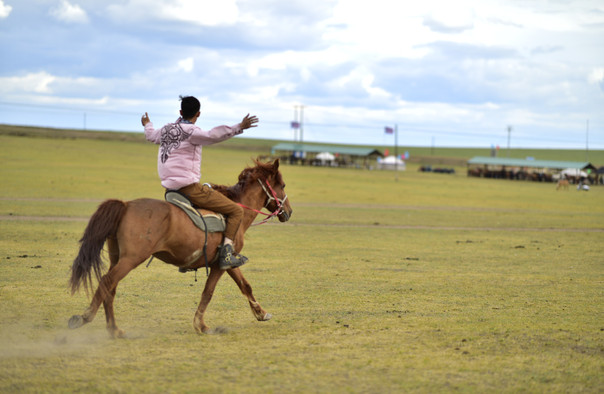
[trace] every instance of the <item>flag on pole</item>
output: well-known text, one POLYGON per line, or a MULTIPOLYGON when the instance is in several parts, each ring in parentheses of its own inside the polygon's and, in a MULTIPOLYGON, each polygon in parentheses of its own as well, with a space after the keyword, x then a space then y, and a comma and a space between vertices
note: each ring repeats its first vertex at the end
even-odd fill
POLYGON ((391 127, 385 127, 385 133, 388 134, 392 134, 394 133, 394 129, 391 127))
POLYGON ((292 121, 291 124, 291 128, 294 129, 299 129, 300 127, 300 123, 297 121, 292 121))

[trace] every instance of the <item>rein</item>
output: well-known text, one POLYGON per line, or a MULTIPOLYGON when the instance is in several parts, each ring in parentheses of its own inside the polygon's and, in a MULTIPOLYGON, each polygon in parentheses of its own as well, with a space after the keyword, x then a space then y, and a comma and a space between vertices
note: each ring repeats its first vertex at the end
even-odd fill
POLYGON ((274 217, 279 215, 283 213, 283 205, 287 199, 287 194, 283 199, 279 199, 268 181, 269 180, 265 180, 266 186, 267 184, 269 190, 266 188, 259 178, 258 181, 268 198, 266 204, 265 202, 264 208, 268 209, 268 205, 269 205, 271 201, 276 201, 277 209, 271 213, 266 213, 256 209, 252 208, 240 203, 236 203, 240 206, 245 209, 247 209, 266 216, 262 221, 256 223, 252 223, 252 226, 259 225, 266 223, 274 217))

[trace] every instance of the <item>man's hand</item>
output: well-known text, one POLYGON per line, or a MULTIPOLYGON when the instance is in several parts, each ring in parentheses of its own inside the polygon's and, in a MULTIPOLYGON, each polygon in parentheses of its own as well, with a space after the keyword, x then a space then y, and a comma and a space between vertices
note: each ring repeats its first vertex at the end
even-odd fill
POLYGON ((141 118, 141 122, 144 127, 146 124, 150 122, 149 116, 148 115, 146 111, 145 113, 141 118))
POLYGON ((241 130, 243 130, 254 127, 257 127, 256 123, 258 123, 258 118, 255 116, 250 116, 248 113, 243 119, 240 125, 241 130))

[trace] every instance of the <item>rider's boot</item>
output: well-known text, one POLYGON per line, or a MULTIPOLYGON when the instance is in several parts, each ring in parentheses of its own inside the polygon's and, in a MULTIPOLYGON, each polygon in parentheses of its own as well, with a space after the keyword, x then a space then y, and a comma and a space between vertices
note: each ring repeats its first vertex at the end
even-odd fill
POLYGON ((232 244, 226 244, 221 247, 220 254, 219 265, 220 269, 225 270, 235 268, 241 266, 247 262, 248 258, 234 252, 232 244))

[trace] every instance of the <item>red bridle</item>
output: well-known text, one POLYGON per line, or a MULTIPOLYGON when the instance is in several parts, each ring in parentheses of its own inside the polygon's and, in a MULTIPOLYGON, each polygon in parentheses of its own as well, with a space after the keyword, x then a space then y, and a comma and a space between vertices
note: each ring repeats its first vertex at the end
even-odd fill
POLYGON ((286 193, 283 199, 279 199, 276 194, 276 193, 268 181, 268 180, 265 181, 267 186, 270 191, 270 194, 260 179, 258 181, 268 198, 266 204, 265 202, 264 208, 268 209, 270 202, 274 200, 277 206, 276 210, 271 213, 266 213, 256 209, 248 207, 244 204, 238 203, 238 205, 245 209, 247 209, 266 216, 262 221, 256 223, 252 223, 252 225, 258 225, 266 223, 270 219, 283 213, 283 206, 288 197, 286 193))

